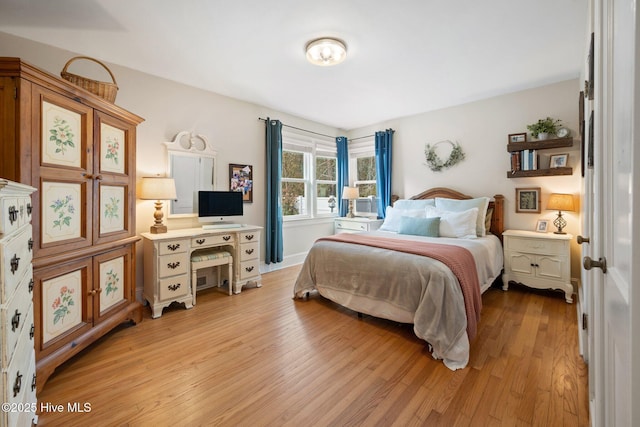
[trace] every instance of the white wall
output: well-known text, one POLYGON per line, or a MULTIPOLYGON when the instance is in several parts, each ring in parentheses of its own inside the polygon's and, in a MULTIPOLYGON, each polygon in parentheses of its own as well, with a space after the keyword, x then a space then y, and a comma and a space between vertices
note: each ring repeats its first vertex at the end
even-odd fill
MULTIPOLYGON (((538 218, 554 219, 556 212, 544 210, 548 196, 551 192, 573 193, 578 203, 581 182, 579 128, 578 123, 578 99, 580 88, 578 78, 567 81, 427 113, 395 119, 350 131, 348 137, 355 138, 388 128, 394 129, 392 190, 394 194, 407 198, 431 187, 449 187, 473 196, 501 194, 506 197, 505 228, 534 230, 538 218), (555 153, 569 153, 568 165, 573 167, 573 175, 529 178, 506 178, 510 165, 510 157, 506 150, 508 134, 527 132, 526 125, 548 116, 561 119, 563 124, 571 130, 574 137, 574 146, 570 149, 565 148, 545 150, 544 154, 555 153), (438 172, 431 171, 425 164, 424 148, 426 144, 432 144, 442 140, 450 140, 461 144, 466 156, 465 160, 452 168, 438 172), (515 188, 541 187, 542 196, 542 210, 540 214, 515 213, 515 188)), ((574 235, 579 234, 579 212, 565 214, 568 224, 566 231, 574 235)), ((579 250, 574 240, 572 251, 572 277, 579 277, 579 250)), ((445 161, 449 150, 443 147, 442 157, 445 161)))

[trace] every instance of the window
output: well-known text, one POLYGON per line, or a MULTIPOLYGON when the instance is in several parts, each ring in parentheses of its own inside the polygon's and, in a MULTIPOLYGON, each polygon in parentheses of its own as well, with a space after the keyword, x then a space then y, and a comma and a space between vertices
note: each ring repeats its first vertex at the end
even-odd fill
POLYGON ((359 198, 355 203, 355 213, 360 216, 370 216, 377 217, 377 195, 376 172, 374 140, 366 140, 350 147, 349 153, 350 159, 349 175, 353 183, 359 190, 359 198))
POLYGON ((335 216, 337 212, 336 190, 337 184, 337 163, 335 142, 329 138, 319 139, 283 132, 283 159, 281 184, 282 196, 282 206, 284 219, 294 219, 311 218, 325 216, 335 216))

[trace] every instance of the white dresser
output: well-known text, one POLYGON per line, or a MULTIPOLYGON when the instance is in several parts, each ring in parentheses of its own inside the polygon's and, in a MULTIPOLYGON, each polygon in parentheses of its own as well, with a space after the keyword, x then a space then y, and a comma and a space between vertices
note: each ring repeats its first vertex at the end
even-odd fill
POLYGON ((36 411, 37 407, 34 335, 33 288, 32 261, 33 247, 31 217, 32 212, 31 195, 35 188, 0 179, 0 304, 1 336, 0 345, 3 407, 0 413, 0 426, 31 426, 36 420, 36 411))
POLYGON ((225 228, 208 230, 201 228, 178 229, 159 234, 143 233, 144 245, 144 297, 152 309, 152 317, 156 318, 162 316, 162 310, 173 302, 184 303, 186 308, 192 308, 194 299, 191 281, 191 255, 194 251, 211 248, 221 248, 230 252, 233 259, 233 293, 237 294, 241 292, 243 286, 252 283, 259 287, 261 286, 261 277, 259 268, 260 240, 261 227, 249 225, 237 228, 225 228))
POLYGON ((505 266, 503 276, 503 290, 507 290, 509 281, 514 281, 536 289, 558 289, 564 291, 567 304, 572 302, 573 287, 570 276, 571 269, 570 260, 570 242, 573 236, 569 234, 542 233, 522 230, 508 230, 503 233, 504 258, 505 266))
POLYGON ((334 225, 334 230, 335 234, 342 233, 352 233, 364 231, 373 231, 379 229, 383 223, 383 219, 375 219, 364 217, 357 217, 351 218, 343 217, 335 218, 334 225))

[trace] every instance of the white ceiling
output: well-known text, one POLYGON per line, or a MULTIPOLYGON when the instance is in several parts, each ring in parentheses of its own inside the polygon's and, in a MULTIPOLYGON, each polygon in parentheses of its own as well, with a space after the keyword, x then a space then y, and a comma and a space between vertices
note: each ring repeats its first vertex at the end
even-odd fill
POLYGON ((0 31, 12 34, 239 99, 248 101, 345 130, 563 80, 579 77, 585 53, 587 1, 577 0, 274 0, 0 0, 0 31), (306 61, 303 48, 309 40, 323 36, 338 37, 346 42, 348 50, 346 62, 333 67, 315 67, 306 61))

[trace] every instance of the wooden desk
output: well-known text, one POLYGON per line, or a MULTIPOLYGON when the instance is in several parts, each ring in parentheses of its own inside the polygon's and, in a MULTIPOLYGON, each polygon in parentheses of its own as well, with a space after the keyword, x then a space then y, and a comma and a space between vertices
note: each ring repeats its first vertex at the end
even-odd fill
POLYGON ((144 241, 144 288, 143 295, 152 309, 152 318, 161 317, 163 308, 174 302, 184 303, 187 309, 193 307, 193 295, 191 283, 191 254, 198 249, 217 247, 225 247, 233 256, 233 282, 235 295, 240 293, 243 286, 252 283, 258 287, 262 286, 259 266, 260 234, 262 227, 249 225, 238 228, 205 229, 201 228, 179 229, 160 234, 142 233, 144 241))

